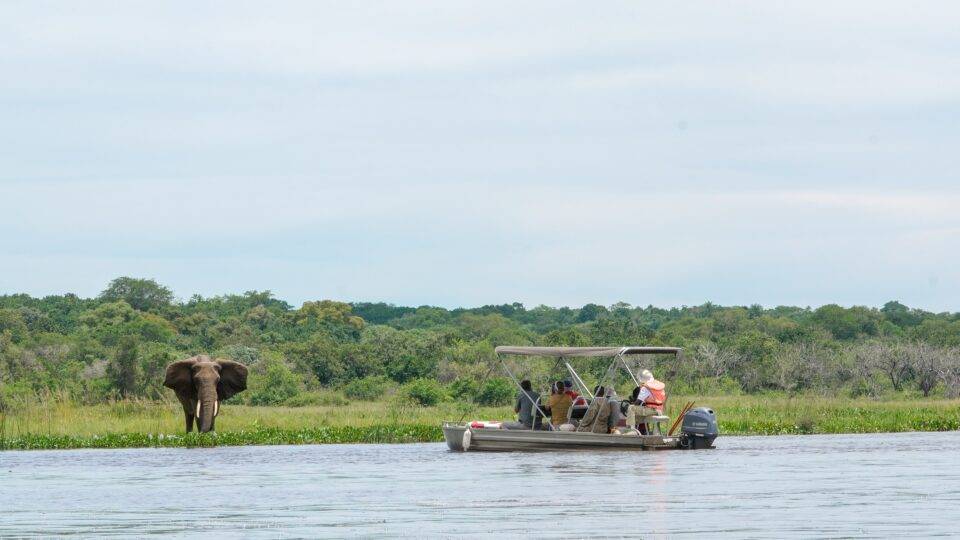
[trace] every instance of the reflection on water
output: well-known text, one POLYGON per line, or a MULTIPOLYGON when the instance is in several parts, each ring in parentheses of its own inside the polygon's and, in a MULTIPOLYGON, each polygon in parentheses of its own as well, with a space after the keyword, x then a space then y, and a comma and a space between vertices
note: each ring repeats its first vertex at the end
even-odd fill
POLYGON ((494 536, 528 534, 551 537, 714 536, 722 533, 732 537, 954 535, 960 502, 960 432, 919 434, 779 437, 722 437, 714 451, 518 453, 450 453, 443 444, 391 445, 356 445, 10 452, 0 452, 0 535, 47 535, 136 536, 172 534, 201 537, 235 534, 264 538, 368 536, 494 536))

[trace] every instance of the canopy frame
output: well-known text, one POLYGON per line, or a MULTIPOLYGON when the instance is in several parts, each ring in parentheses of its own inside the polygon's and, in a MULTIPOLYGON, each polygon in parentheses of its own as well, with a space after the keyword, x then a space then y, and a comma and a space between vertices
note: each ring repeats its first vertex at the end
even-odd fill
MULTIPOLYGON (((548 347, 526 346, 496 346, 495 353, 502 369, 518 388, 520 395, 526 397, 544 420, 548 417, 536 402, 522 387, 519 380, 509 368, 504 359, 505 355, 552 357, 557 358, 555 368, 562 362, 569 372, 577 385, 583 389, 593 399, 600 396, 594 396, 582 379, 566 359, 570 358, 596 358, 609 357, 614 358, 597 386, 604 386, 607 378, 614 371, 613 367, 619 363, 627 372, 636 385, 640 386, 639 380, 630 368, 625 359, 624 355, 639 354, 671 354, 680 359, 682 348, 675 347, 653 346, 588 347, 548 347)), ((480 383, 481 387, 493 372, 496 365, 492 365, 480 383)), ((461 423, 467 412, 466 409, 460 419, 461 423)))
POLYGON ((567 358, 588 357, 614 357, 633 354, 672 354, 679 357, 683 348, 659 346, 631 346, 609 347, 550 347, 528 346, 497 346, 494 352, 499 356, 503 355, 526 356, 559 357, 567 358))

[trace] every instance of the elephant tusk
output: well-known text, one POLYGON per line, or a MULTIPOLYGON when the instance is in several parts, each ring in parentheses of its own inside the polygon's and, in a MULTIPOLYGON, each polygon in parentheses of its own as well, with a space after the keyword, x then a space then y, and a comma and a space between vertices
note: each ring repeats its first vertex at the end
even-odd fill
POLYGON ((215 401, 214 410, 214 417, 218 416, 219 408, 219 400, 217 400, 215 401))
POLYGON ((198 419, 200 417, 200 413, 201 403, 198 399, 196 407, 195 415, 198 419))

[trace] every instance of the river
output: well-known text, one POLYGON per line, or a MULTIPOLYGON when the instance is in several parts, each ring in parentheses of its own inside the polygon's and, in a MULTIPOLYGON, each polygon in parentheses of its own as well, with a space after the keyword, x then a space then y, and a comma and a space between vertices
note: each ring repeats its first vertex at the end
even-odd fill
POLYGON ((127 536, 174 535, 202 538, 236 535, 266 538, 381 536, 500 537, 522 535, 557 538, 702 536, 757 537, 869 537, 955 535, 960 528, 960 432, 895 434, 756 437, 720 437, 715 450, 646 452, 452 453, 443 444, 228 447, 197 449, 155 449, 0 452, 0 536, 127 536))

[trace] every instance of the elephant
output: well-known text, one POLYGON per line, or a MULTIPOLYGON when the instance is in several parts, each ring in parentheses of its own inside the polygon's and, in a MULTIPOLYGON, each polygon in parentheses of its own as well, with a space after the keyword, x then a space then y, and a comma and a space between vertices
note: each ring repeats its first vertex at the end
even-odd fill
POLYGON ((234 361, 222 359, 212 359, 204 354, 175 362, 167 366, 164 385, 174 390, 177 397, 183 406, 187 433, 191 432, 196 418, 198 433, 214 431, 215 419, 219 412, 220 402, 246 389, 248 370, 243 364, 234 361))

